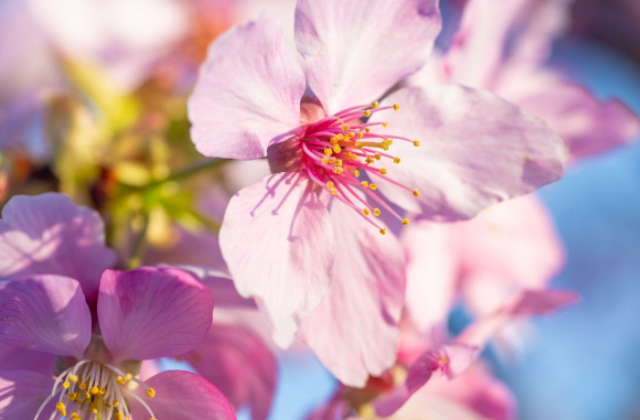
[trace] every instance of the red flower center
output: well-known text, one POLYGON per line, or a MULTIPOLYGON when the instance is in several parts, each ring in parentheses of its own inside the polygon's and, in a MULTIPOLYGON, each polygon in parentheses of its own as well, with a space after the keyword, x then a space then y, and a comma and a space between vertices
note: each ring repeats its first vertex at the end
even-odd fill
POLYGON ((379 216, 381 211, 376 204, 407 225, 409 221, 399 215, 375 192, 378 188, 375 179, 380 179, 401 188, 418 197, 420 192, 392 179, 385 164, 400 164, 400 158, 387 153, 395 141, 407 141, 418 147, 419 141, 400 136, 381 132, 388 127, 388 122, 367 122, 374 113, 389 110, 399 111, 399 105, 380 107, 377 101, 368 106, 357 106, 345 109, 335 114, 304 125, 280 137, 284 140, 272 145, 268 149, 268 158, 272 173, 285 172, 304 171, 314 183, 327 190, 338 200, 355 210, 384 235, 387 230, 367 216, 379 216), (363 180, 366 173, 368 180, 363 180))

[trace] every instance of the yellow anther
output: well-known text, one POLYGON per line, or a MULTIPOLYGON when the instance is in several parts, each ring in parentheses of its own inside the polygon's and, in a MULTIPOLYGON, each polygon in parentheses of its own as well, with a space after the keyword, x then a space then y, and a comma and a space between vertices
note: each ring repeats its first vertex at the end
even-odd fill
POLYGON ((380 168, 380 173, 384 175, 386 175, 388 172, 386 168, 380 168))
POLYGON ((374 216, 380 216, 381 213, 379 209, 378 208, 374 208, 373 212, 374 216))
POLYGON ((119 406, 119 402, 116 400, 114 400, 113 403, 113 407, 117 407, 119 406))
POLYGON ((332 156, 333 152, 330 148, 327 148, 324 150, 324 154, 327 156, 332 156))
POLYGON ((331 190, 332 188, 333 190, 335 186, 333 182, 330 181, 326 183, 327 188, 331 190))
POLYGON ((377 185, 372 183, 372 184, 369 185, 369 188, 374 191, 377 190, 377 185))
POLYGON ((398 157, 394 157, 393 161, 395 164, 399 164, 401 161, 402 160, 398 157))
POLYGON ((393 106, 394 110, 398 111, 400 108, 399 104, 394 104, 393 106))
POLYGON ((339 140, 343 140, 345 138, 343 134, 338 134, 337 136, 336 134, 336 138, 339 140))
POLYGON ((392 139, 388 139, 386 140, 388 145, 391 146, 393 144, 393 140, 392 139))
POLYGON ((364 133, 363 132, 359 132, 357 136, 359 138, 357 139, 362 139, 364 137, 364 133))
POLYGON ((409 220, 406 218, 405 218, 401 220, 402 225, 406 225, 405 226, 409 224, 409 220))
POLYGON ((92 404, 91 407, 91 411, 93 414, 97 414, 98 410, 96 405, 94 404, 92 404))
POLYGON ((365 110, 363 114, 365 118, 366 117, 370 117, 371 115, 371 111, 369 110, 365 110))
POLYGON ((379 153, 375 153, 374 156, 375 159, 377 160, 381 160, 381 155, 379 153))
POLYGON ((420 142, 418 140, 414 140, 413 143, 415 147, 419 147, 420 146, 420 142))
POLYGON ((387 123, 389 122, 383 122, 382 125, 383 127, 387 128, 389 124, 387 123))
POLYGON ((359 149, 363 147, 364 146, 362 142, 355 142, 355 147, 359 149))
POLYGON ((81 420, 80 416, 76 413, 75 412, 71 414, 71 419, 74 420, 81 420))
POLYGON ((350 127, 346 124, 345 124, 341 126, 341 129, 344 131, 346 131, 350 129, 350 127))
POLYGON ((333 149, 333 153, 334 151, 336 154, 341 152, 342 149, 341 148, 339 145, 335 145, 333 149))
POLYGON ((379 230, 380 234, 385 235, 386 235, 386 228, 383 228, 379 230))
POLYGON ((363 209, 363 213, 365 216, 369 216, 370 214, 370 213, 369 209, 365 208, 363 209))
POLYGON ((377 101, 372 102, 372 105, 371 105, 373 109, 377 109, 379 106, 379 102, 377 101))
POLYGON ((354 171, 354 175, 356 178, 359 177, 360 173, 357 169, 355 170, 354 171))
POLYGON ((373 158, 369 156, 369 158, 368 156, 365 160, 365 161, 368 165, 369 164, 373 163, 374 159, 373 158))
POLYGON ((94 386, 95 387, 92 387, 90 391, 92 395, 96 395, 99 394, 100 390, 99 388, 94 386))
POLYGON ((105 395, 106 393, 106 388, 101 388, 100 391, 100 395, 105 395))
POLYGON ((335 164, 335 165, 340 166, 344 165, 343 164, 343 160, 339 159, 336 159, 335 164))
POLYGON ((124 418, 124 416, 122 412, 117 412, 115 417, 116 419, 117 420, 123 420, 124 418))
POLYGON ((124 378, 120 376, 118 376, 117 375, 116 380, 119 384, 125 384, 125 382, 126 382, 124 378))
POLYGON ((62 385, 63 388, 65 389, 69 389, 70 385, 70 382, 68 381, 64 381, 62 385))
POLYGON ((61 402, 58 402, 56 405, 56 409, 63 415, 61 416, 66 416, 66 409, 65 405, 61 402))
POLYGON ((329 159, 326 157, 325 156, 322 160, 322 163, 325 165, 329 164, 329 159))
POLYGON ((415 189, 414 188, 413 193, 414 197, 419 197, 420 195, 420 194, 419 190, 415 189))
POLYGON ((69 381, 74 382, 72 383, 77 383, 78 379, 79 379, 77 375, 71 374, 70 373, 67 377, 69 381))
POLYGON ((68 399, 71 401, 76 401, 74 400, 78 399, 78 394, 76 393, 71 393, 68 395, 68 399))
POLYGON ((91 394, 89 392, 85 392, 85 394, 84 394, 86 399, 90 399, 91 398, 91 394))
POLYGON ((79 389, 84 390, 88 389, 87 388, 87 384, 86 383, 82 383, 79 385, 79 389))
POLYGON ((368 128, 363 129, 365 130, 365 133, 370 133, 370 129, 368 128))
POLYGON ((368 186, 368 182, 366 181, 362 181, 361 184, 363 187, 367 188, 368 186))
POLYGON ((332 195, 337 195, 338 193, 339 192, 335 189, 332 189, 331 191, 332 195))
POLYGON ((341 167, 336 167, 333 169, 333 173, 338 174, 342 174, 343 172, 343 168, 341 167))
POLYGON ((334 145, 338 144, 339 140, 335 137, 334 137, 330 139, 330 143, 333 145, 334 145))
POLYGON ((147 391, 147 395, 152 398, 154 398, 156 394, 156 393, 155 389, 151 388, 150 387, 147 391))

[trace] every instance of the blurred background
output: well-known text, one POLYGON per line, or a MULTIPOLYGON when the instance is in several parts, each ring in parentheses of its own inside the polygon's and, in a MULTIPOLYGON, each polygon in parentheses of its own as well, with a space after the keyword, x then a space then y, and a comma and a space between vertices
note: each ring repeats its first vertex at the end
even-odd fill
MULTIPOLYGON (((189 140, 185 104, 210 41, 236 23, 255 17, 266 7, 281 19, 291 34, 294 0, 112 0, 106 10, 96 6, 94 0, 0 0, 0 199, 4 204, 12 195, 57 190, 99 210, 108 222, 108 239, 126 258, 142 230, 150 243, 144 262, 211 262, 211 251, 203 256, 175 251, 190 241, 209 240, 211 249, 217 249, 215 235, 228 195, 264 172, 261 163, 250 169, 216 168, 207 160, 187 174, 179 170, 200 158, 189 140), (190 177, 209 165, 212 173, 190 177), (189 176, 187 184, 176 184, 189 176)), ((564 179, 538 192, 548 207, 566 252, 566 265, 551 285, 578 291, 582 302, 558 315, 535 323, 535 337, 518 356, 508 358, 490 350, 488 355, 496 374, 515 391, 521 420, 640 420, 640 181, 640 142, 636 141, 573 163, 564 179)), ((554 43, 548 65, 601 98, 618 98, 640 115, 640 0, 564 0, 571 21, 554 43)), ((309 352, 298 347, 290 352, 278 352, 279 380, 270 419, 299 420, 330 397, 338 385, 309 352)), ((442 0, 445 27, 438 43, 445 50, 458 27, 464 0, 442 0)), ((459 329, 462 316, 452 317, 451 329, 459 329)), ((222 265, 219 253, 212 260, 222 265)))

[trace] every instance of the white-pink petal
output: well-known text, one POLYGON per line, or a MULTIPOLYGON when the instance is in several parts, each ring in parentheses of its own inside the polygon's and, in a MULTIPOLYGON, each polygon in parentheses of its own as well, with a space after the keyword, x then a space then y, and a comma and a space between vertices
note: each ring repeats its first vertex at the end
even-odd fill
POLYGON ((305 175, 284 173, 271 175, 237 193, 230 202, 225 215, 220 234, 221 249, 238 291, 242 296, 258 298, 260 304, 274 328, 274 337, 280 346, 287 346, 292 341, 297 325, 315 309, 328 291, 333 276, 336 247, 329 213, 314 191, 312 184, 305 175))
POLYGON ((377 99, 398 82, 417 71, 426 63, 441 25, 437 0, 300 0, 297 5, 295 23, 296 44, 306 63, 306 74, 309 85, 321 102, 329 115, 351 106, 365 105, 377 99))
POLYGON ((264 13, 259 20, 236 27, 215 41, 210 47, 207 60, 201 68, 199 79, 189 102, 189 118, 192 124, 191 135, 197 149, 206 156, 249 160, 266 156, 266 149, 275 138, 297 127, 300 122, 300 102, 305 90, 304 74, 297 61, 295 50, 285 41, 278 23, 264 13))
POLYGON ((389 123, 388 133, 419 140, 421 146, 416 148, 412 142, 394 141, 391 151, 401 158, 401 163, 388 170, 391 178, 421 192, 417 200, 411 193, 385 182, 379 184, 380 190, 392 201, 406 209, 433 219, 457 220, 471 218, 485 207, 518 195, 525 194, 560 178, 563 174, 568 152, 562 140, 543 121, 490 93, 453 85, 445 86, 415 87, 400 89, 385 99, 384 103, 399 103, 400 110, 391 114, 376 113, 372 117, 373 122, 386 118, 389 123))
POLYGON ((331 219, 336 238, 336 259, 334 267, 334 280, 328 295, 314 312, 305 321, 300 331, 300 336, 311 348, 320 360, 344 385, 363 387, 370 375, 379 376, 395 363, 399 337, 398 324, 404 302, 404 293, 406 281, 404 254, 400 243, 393 234, 382 235, 351 208, 334 199, 330 206, 331 219))

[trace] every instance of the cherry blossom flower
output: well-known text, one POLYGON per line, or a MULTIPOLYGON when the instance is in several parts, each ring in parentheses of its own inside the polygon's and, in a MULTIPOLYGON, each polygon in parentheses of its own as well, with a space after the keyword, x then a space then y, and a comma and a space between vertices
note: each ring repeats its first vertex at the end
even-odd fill
MULTIPOLYGON (((0 222, 0 276, 11 281, 29 276, 56 275, 78 279, 91 313, 99 312, 98 298, 101 274, 115 264, 115 255, 104 243, 104 227, 99 215, 88 208, 75 205, 68 196, 48 192, 38 196, 17 196, 12 198, 3 209, 3 218, 0 222)), ((271 405, 277 374, 277 367, 271 351, 258 334, 225 314, 243 308, 257 312, 254 303, 238 296, 227 274, 208 271, 204 274, 193 269, 168 268, 181 277, 181 270, 188 279, 192 275, 200 279, 199 293, 209 294, 204 288, 208 288, 217 301, 213 324, 199 344, 173 356, 189 362, 202 377, 223 391, 235 408, 249 405, 256 420, 265 420, 271 405)), ((53 355, 42 351, 19 349, 12 346, 0 345, 0 377, 4 371, 29 370, 49 376, 55 367, 53 355)), ((141 379, 144 371, 156 365, 156 361, 145 361, 141 367, 141 379)))
POLYGON ((145 381, 138 379, 142 360, 179 355, 197 347, 210 327, 213 298, 206 288, 192 276, 180 270, 144 268, 128 272, 108 270, 103 273, 100 283, 96 320, 99 334, 92 333, 92 316, 79 283, 71 278, 53 275, 34 275, 10 281, 0 292, 0 342, 6 345, 58 355, 55 371, 43 372, 12 370, 0 372, 0 385, 3 391, 0 401, 0 410, 6 418, 93 419, 187 419, 195 415, 202 418, 213 416, 222 419, 236 419, 232 409, 222 394, 206 380, 192 373, 176 371, 161 373, 145 381))
POLYGON ((378 232, 386 234, 388 229, 376 216, 388 212, 406 225, 410 222, 395 211, 393 204, 433 219, 456 220, 470 218, 486 206, 525 193, 561 177, 567 153, 561 140, 541 121, 490 94, 458 86, 401 89, 380 100, 394 85, 424 66, 440 28, 440 15, 435 0, 318 1, 300 0, 296 9, 295 40, 305 63, 305 71, 299 66, 296 53, 285 41, 277 24, 268 15, 232 30, 212 44, 189 105, 193 141, 200 152, 208 156, 249 160, 267 157, 273 174, 237 193, 228 206, 220 235, 222 252, 241 296, 257 298, 275 329, 274 338, 283 347, 317 307, 320 314, 304 326, 301 334, 328 367, 344 382, 362 387, 369 373, 379 374, 393 363, 405 280, 401 268, 405 260, 392 236, 374 238, 378 232), (351 328, 360 328, 361 320, 368 320, 362 333, 355 334, 351 328), (310 90, 315 97, 304 96, 310 90))

